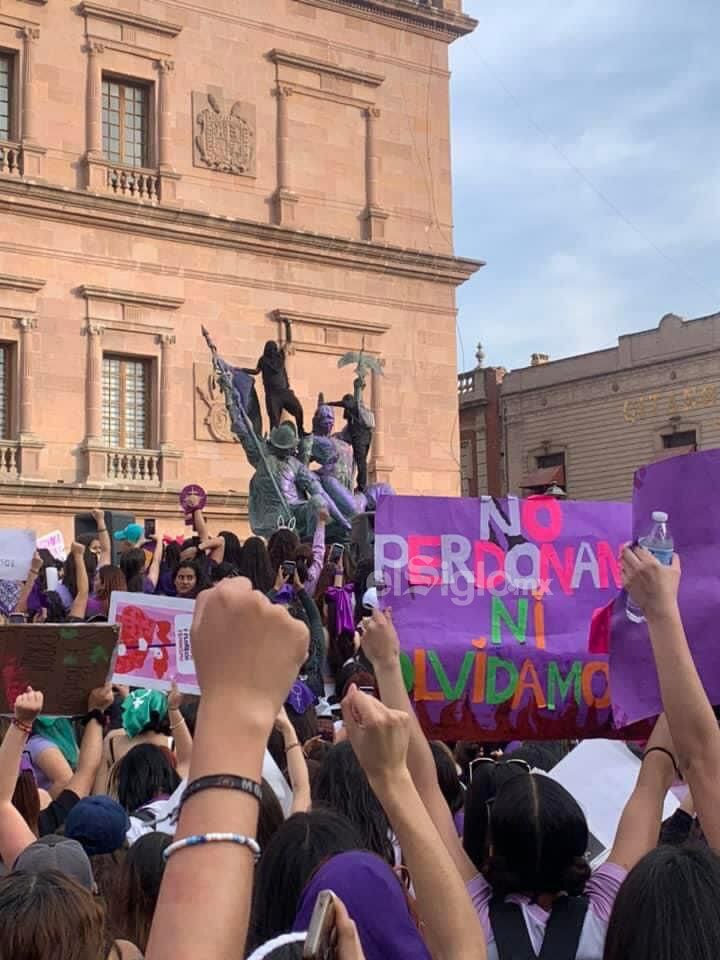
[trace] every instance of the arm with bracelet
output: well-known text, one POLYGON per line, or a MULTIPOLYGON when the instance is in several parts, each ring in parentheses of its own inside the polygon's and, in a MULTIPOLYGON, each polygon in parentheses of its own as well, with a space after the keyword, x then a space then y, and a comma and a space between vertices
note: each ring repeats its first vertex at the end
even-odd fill
POLYGON ((11 870, 16 859, 23 850, 36 839, 23 817, 12 803, 12 799, 19 772, 22 755, 34 721, 42 711, 43 703, 43 694, 28 687, 26 692, 17 697, 15 702, 13 720, 0 746, 0 857, 7 868, 11 870))
POLYGON ((33 557, 28 575, 21 589, 17 599, 14 612, 19 615, 27 616, 28 610, 28 603, 30 595, 43 566, 43 562, 37 550, 33 557))
POLYGON ((266 743, 277 715, 307 653, 308 633, 304 624, 292 618, 282 606, 274 605, 243 578, 226 579, 197 598, 194 614, 192 644, 197 675, 203 694, 200 704, 188 786, 184 797, 174 844, 170 848, 145 960, 196 960, 204 956, 216 960, 234 960, 244 954, 254 870, 261 776, 266 743))
POLYGON ((180 708, 183 702, 183 695, 179 691, 175 682, 173 681, 168 697, 168 713, 170 732, 174 740, 177 769, 179 775, 182 779, 186 779, 189 773, 193 746, 192 736, 180 708))
POLYGON ((112 548, 109 533, 105 521, 105 514, 103 510, 98 508, 91 511, 96 523, 98 538, 100 545, 100 555, 98 559, 98 567, 108 565, 112 563, 112 548))
POLYGON ((293 793, 293 800, 291 813, 307 812, 311 806, 311 793, 308 769, 303 747, 298 738, 295 729, 289 719, 284 706, 277 717, 276 728, 282 733, 287 764, 288 776, 293 793))

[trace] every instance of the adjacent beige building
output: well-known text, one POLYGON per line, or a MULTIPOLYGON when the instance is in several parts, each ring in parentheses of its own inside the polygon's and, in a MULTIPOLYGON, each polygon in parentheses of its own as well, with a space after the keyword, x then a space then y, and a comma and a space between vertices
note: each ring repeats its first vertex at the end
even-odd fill
POLYGON ((378 420, 371 475, 415 493, 454 494, 459 490, 457 455, 449 440, 456 428, 455 289, 482 264, 455 257, 452 246, 448 47, 476 26, 455 0, 427 3, 405 0, 135 0, 3 0, 0 4, 0 524, 71 531, 74 512, 95 504, 159 518, 160 524, 178 528, 177 489, 191 481, 207 487, 213 524, 243 527, 250 469, 229 431, 199 326, 205 323, 229 361, 253 366, 266 339, 281 336, 287 319, 292 322, 295 343, 290 377, 310 416, 320 390, 339 396, 351 386, 352 372, 336 368, 339 356, 362 347, 385 361, 385 376, 372 384, 369 399, 378 420))
POLYGON ((556 361, 536 353, 530 366, 510 372, 482 369, 459 375, 459 389, 464 491, 517 494, 543 491, 556 482, 574 499, 630 499, 633 471, 662 457, 720 446, 720 314, 685 321, 672 314, 663 317, 656 329, 620 337, 617 347, 556 361), (500 382, 493 415, 488 383, 500 382), (501 443, 488 445, 488 436, 500 434, 501 443), (502 478, 493 490, 492 476, 502 478))

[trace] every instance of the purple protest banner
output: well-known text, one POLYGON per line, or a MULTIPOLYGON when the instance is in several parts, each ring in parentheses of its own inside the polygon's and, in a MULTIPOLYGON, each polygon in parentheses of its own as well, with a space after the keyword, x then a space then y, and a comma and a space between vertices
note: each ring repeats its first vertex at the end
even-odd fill
MULTIPOLYGON (((720 704, 720 661, 717 654, 716 634, 720 601, 720 501, 717 496, 720 485, 720 449, 675 457, 640 469, 635 475, 633 503, 633 540, 649 532, 652 511, 659 510, 669 513, 669 525, 682 566, 679 605, 690 647, 711 703, 720 704)), ((624 593, 614 604, 611 627, 610 658, 612 678, 613 716, 618 727, 657 715, 662 709, 656 671, 646 624, 634 624, 626 618, 624 593)))
POLYGON ((631 506, 624 503, 561 502, 551 498, 461 499, 392 496, 381 499, 376 516, 376 568, 384 578, 383 606, 391 606, 401 642, 404 677, 426 733, 445 739, 498 740, 607 736, 612 732, 607 656, 588 653, 590 622, 617 594, 620 583, 618 552, 630 532, 631 506))

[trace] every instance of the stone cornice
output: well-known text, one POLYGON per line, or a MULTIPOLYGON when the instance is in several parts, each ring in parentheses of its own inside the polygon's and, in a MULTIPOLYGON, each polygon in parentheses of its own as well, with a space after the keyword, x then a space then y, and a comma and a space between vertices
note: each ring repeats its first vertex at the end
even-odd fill
POLYGON ((431 5, 422 5, 412 0, 296 0, 315 6, 364 19, 377 21, 437 38, 445 38, 450 41, 470 33, 477 27, 478 21, 464 14, 443 10, 431 5))
POLYGON ((334 317, 321 316, 283 309, 272 310, 272 320, 281 323, 287 321, 300 324, 313 326, 328 327, 369 335, 380 335, 390 330, 390 325, 373 321, 348 320, 334 317))
POLYGON ((83 285, 78 288, 78 294, 86 299, 110 301, 149 307, 156 309, 163 309, 176 310, 185 303, 184 299, 156 295, 90 285, 83 285))
POLYGON ((288 66, 334 76, 351 82, 364 84, 373 87, 379 86, 385 80, 384 76, 341 66, 336 64, 320 60, 278 49, 272 49, 268 55, 269 59, 276 64, 288 66))
POLYGON ((78 6, 77 11, 81 16, 92 17, 135 27, 139 29, 175 38, 183 29, 181 25, 153 18, 122 9, 115 6, 109 6, 90 0, 84 0, 78 6))
POLYGON ((4 274, 0 274, 0 289, 10 289, 36 293, 42 289, 47 282, 43 279, 31 278, 4 274))
POLYGON ((223 248, 265 256, 272 255, 346 269, 354 269, 457 286, 465 282, 486 263, 480 261, 325 235, 257 222, 234 219, 173 208, 141 206, 115 197, 7 178, 0 181, 0 212, 47 220, 168 241, 223 248))
MULTIPOLYGON (((54 483, 29 479, 0 480, 0 508, 4 514, 27 514, 29 499, 41 504, 58 515, 71 516, 91 503, 100 502, 101 508, 116 509, 119 501, 124 509, 129 508, 142 516, 144 509, 153 509, 173 516, 177 516, 179 488, 135 487, 109 481, 103 484, 81 483, 54 483)), ((209 517, 218 516, 229 511, 236 512, 241 519, 247 516, 247 494, 208 489, 208 505, 203 512, 209 517)))

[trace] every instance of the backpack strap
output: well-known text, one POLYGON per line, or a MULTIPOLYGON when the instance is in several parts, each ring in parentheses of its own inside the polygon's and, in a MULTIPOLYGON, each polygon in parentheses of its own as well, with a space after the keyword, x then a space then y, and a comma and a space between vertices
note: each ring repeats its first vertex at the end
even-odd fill
POLYGON ((564 896, 557 899, 554 903, 546 929, 539 960, 575 960, 580 941, 589 904, 587 896, 574 897, 564 896))
POLYGON ((510 903, 499 897, 493 897, 490 903, 489 913, 491 926, 498 954, 500 960, 537 960, 530 938, 522 911, 518 904, 510 903))
POLYGON ((587 897, 560 897, 554 903, 547 925, 539 958, 535 954, 522 910, 518 904, 508 903, 494 896, 490 903, 489 915, 499 960, 575 960, 589 904, 587 897))

